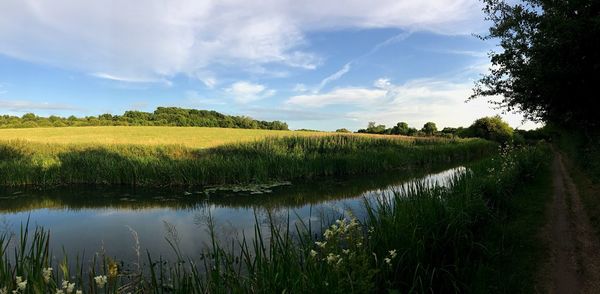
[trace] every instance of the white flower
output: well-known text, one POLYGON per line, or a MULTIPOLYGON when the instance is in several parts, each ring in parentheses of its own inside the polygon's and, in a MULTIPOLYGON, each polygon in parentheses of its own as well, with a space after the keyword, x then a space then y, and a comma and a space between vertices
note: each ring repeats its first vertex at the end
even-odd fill
POLYGON ((17 284, 22 282, 22 277, 20 276, 16 276, 15 279, 17 284))
POLYGON ((71 294, 73 292, 75 287, 75 283, 68 283, 67 287, 66 288, 66 292, 67 294, 71 294))
POLYGON ((387 264, 391 266, 391 259, 386 257, 385 259, 384 257, 384 260, 387 264))
POLYGON ((67 288, 69 283, 68 282, 68 281, 63 280, 62 283, 62 288, 65 289, 67 288))
POLYGON ((98 276, 94 278, 95 281, 98 287, 98 288, 102 289, 104 286, 108 281, 107 276, 103 275, 104 276, 98 276))
POLYGON ((319 241, 315 242, 316 245, 322 248, 324 248, 326 246, 327 242, 320 242, 319 241))
POLYGON ((8 294, 8 291, 6 287, 5 287, 1 289, 0 290, 0 294, 8 294))
POLYGON ((327 229, 324 234, 324 236, 326 239, 330 239, 334 234, 335 233, 331 230, 327 229))
POLYGON ((340 257, 339 255, 335 255, 331 253, 329 253, 326 259, 327 261, 327 263, 331 264, 337 261, 340 257))
POLYGON ((17 281, 17 286, 18 290, 25 290, 27 286, 27 280, 21 281, 20 280, 22 279, 17 279, 18 283, 17 281))
POLYGON ((310 252, 310 256, 313 257, 314 257, 318 254, 317 253, 315 250, 311 250, 310 252))
POLYGON ((82 290, 78 290, 77 289, 76 294, 83 294, 83 291, 82 290))
POLYGON ((42 275, 45 282, 46 283, 48 283, 50 281, 52 274, 53 269, 51 267, 49 268, 42 269, 42 275))
POLYGON ((394 250, 390 250, 389 253, 391 259, 392 257, 392 259, 396 257, 397 255, 395 248, 394 250))
POLYGON ((341 251, 345 254, 349 254, 350 252, 350 250, 348 249, 344 249, 341 251))
POLYGON ((56 294, 64 294, 64 291, 62 289, 58 289, 56 292, 56 294))

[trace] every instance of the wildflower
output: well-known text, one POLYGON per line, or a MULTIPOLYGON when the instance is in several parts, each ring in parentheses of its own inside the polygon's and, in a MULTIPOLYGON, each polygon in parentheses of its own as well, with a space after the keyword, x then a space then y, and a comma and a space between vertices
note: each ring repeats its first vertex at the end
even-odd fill
POLYGON ((5 287, 1 289, 0 290, 0 294, 8 294, 8 291, 6 287, 5 287))
POLYGON ((320 242, 319 241, 315 242, 316 245, 322 248, 324 248, 326 246, 327 242, 320 242))
POLYGON ((69 283, 68 282, 68 281, 63 280, 62 283, 62 289, 66 289, 67 288, 69 283))
POLYGON ((338 228, 338 226, 334 224, 335 225, 331 225, 331 229, 333 230, 337 230, 338 228))
POLYGON ((109 264, 108 274, 109 277, 114 278, 117 276, 118 272, 118 264, 113 261, 112 260, 109 264))
POLYGON ((340 259, 340 256, 339 255, 335 255, 331 253, 330 252, 326 259, 327 263, 331 264, 339 260, 337 259, 340 259))
POLYGON ((324 234, 324 236, 326 239, 330 239, 332 236, 333 238, 334 232, 328 229, 327 229, 324 234))
POLYGON ((53 269, 50 267, 48 268, 42 269, 42 275, 45 282, 46 283, 48 283, 49 282, 52 275, 52 273, 53 269))
POLYGON ((313 257, 314 257, 318 254, 317 253, 315 250, 311 250, 310 252, 310 256, 313 257))
POLYGON ((363 245, 362 242, 358 242, 356 245, 357 247, 361 247, 363 245))
POLYGON ((18 276, 17 275, 16 280, 18 290, 25 290, 27 285, 27 280, 22 280, 22 277, 18 276))
POLYGON ((108 281, 108 280, 107 276, 98 276, 94 278, 94 279, 98 287, 98 288, 102 289, 104 286, 108 281))
POLYGON ((77 289, 76 294, 83 294, 83 291, 82 290, 78 290, 77 289))
POLYGON ((391 266, 391 259, 386 257, 387 258, 384 258, 385 263, 386 263, 391 266))
POLYGON ((394 250, 390 250, 389 253, 391 259, 395 258, 397 255, 395 248, 394 250))
POLYGON ((343 249, 342 252, 347 255, 348 254, 350 253, 350 250, 348 249, 343 249))
POLYGON ((340 265, 343 259, 344 258, 340 258, 340 260, 339 258, 336 264, 339 265, 340 265))
POLYGON ((61 289, 57 289, 56 294, 64 294, 64 291, 61 289))
POLYGON ((71 294, 73 292, 75 287, 75 283, 68 283, 67 287, 66 288, 66 292, 67 294, 71 294))

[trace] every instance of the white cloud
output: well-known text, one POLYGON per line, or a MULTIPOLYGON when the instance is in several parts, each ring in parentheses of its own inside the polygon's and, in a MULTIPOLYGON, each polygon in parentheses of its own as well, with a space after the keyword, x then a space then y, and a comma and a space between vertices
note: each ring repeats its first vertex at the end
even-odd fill
POLYGON ((349 88, 337 88, 327 93, 300 95, 294 96, 288 99, 285 103, 289 105, 296 105, 304 107, 312 107, 316 108, 331 105, 351 104, 354 105, 370 105, 382 101, 386 96, 387 91, 379 89, 371 89, 347 87, 349 88))
POLYGON ((5 109, 11 111, 24 112, 22 111, 45 110, 76 110, 79 108, 66 104, 55 103, 43 102, 38 102, 23 100, 0 100, 0 109, 5 109))
POLYGON ((409 31, 424 30, 447 34, 469 33, 481 27, 480 3, 470 0, 389 0, 367 1, 361 0, 305 1, 283 0, 250 1, 240 0, 219 1, 173 0, 89 1, 67 0, 46 1, 30 0, 0 0, 0 54, 35 62, 96 74, 100 77, 123 81, 145 80, 162 82, 179 74, 192 75, 215 65, 234 67, 248 67, 273 63, 312 70, 322 63, 322 58, 306 50, 306 33, 322 30, 333 30, 351 28, 398 28, 409 31))
POLYGON ((315 90, 316 93, 320 92, 322 89, 324 87, 328 84, 339 79, 344 75, 349 72, 351 67, 351 63, 346 63, 341 69, 329 76, 322 80, 318 87, 315 90))
POLYGON ((391 83, 390 79, 382 78, 375 81, 373 87, 355 87, 335 89, 327 93, 292 96, 285 103, 306 108, 317 108, 332 105, 344 105, 357 109, 346 113, 346 119, 362 122, 374 121, 388 125, 393 125, 400 121, 408 122, 412 126, 419 127, 428 121, 435 121, 440 127, 447 126, 468 126, 478 117, 500 114, 514 127, 531 128, 540 126, 529 122, 521 127, 522 116, 518 114, 503 114, 498 110, 493 109, 485 100, 478 100, 470 102, 465 102, 472 92, 472 82, 455 82, 448 80, 424 79, 413 80, 398 85, 391 83))
POLYGON ((299 83, 297 84, 295 84, 292 90, 292 91, 297 92, 307 92, 308 90, 307 86, 305 84, 299 83))
POLYGON ((252 102, 272 96, 275 94, 275 90, 267 89, 264 85, 258 84, 253 83, 245 81, 239 81, 233 84, 228 88, 224 90, 233 95, 234 100, 239 103, 245 104, 246 103, 252 102))

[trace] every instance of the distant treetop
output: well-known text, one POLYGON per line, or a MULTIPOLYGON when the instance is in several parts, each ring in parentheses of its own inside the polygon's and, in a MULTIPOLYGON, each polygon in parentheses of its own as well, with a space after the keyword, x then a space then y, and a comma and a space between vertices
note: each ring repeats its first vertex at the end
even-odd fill
POLYGON ((159 107, 153 112, 131 111, 127 111, 122 115, 103 114, 96 116, 90 116, 78 118, 74 116, 70 116, 67 118, 55 116, 45 117, 40 117, 32 113, 27 113, 21 117, 6 115, 0 115, 0 128, 23 128, 46 127, 89 126, 171 126, 194 127, 211 127, 234 128, 255 129, 288 130, 288 126, 285 122, 277 121, 264 121, 256 120, 246 116, 236 116, 226 115, 215 111, 191 109, 187 109, 175 107, 159 107))

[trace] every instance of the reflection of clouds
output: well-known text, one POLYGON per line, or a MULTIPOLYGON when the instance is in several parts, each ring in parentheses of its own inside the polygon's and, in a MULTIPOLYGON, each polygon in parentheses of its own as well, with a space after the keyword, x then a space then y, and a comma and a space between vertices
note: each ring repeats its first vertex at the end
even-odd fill
MULTIPOLYGON (((186 207, 175 209, 171 207, 142 209, 138 210, 115 208, 68 210, 40 209, 15 213, 8 213, 0 216, 0 230, 9 230, 20 223, 25 223, 29 216, 31 225, 40 224, 52 232, 51 245, 54 249, 63 247, 71 254, 94 251, 103 245, 108 255, 127 262, 137 260, 136 252, 131 248, 136 246, 136 241, 132 239, 131 228, 137 232, 139 244, 142 251, 148 250, 154 257, 161 256, 166 259, 175 258, 174 253, 165 239, 170 233, 164 222, 177 231, 178 242, 182 252, 191 258, 197 257, 203 250, 210 247, 211 241, 209 230, 210 220, 214 223, 214 231, 223 245, 230 246, 232 239, 239 239, 245 236, 247 242, 253 242, 257 223, 264 238, 270 238, 269 224, 271 219, 278 229, 287 228, 288 224, 292 231, 310 227, 314 233, 319 233, 322 226, 342 217, 349 217, 350 212, 360 220, 364 219, 364 201, 373 201, 382 196, 391 197, 399 191, 412 187, 418 183, 429 185, 447 186, 454 176, 466 172, 466 167, 459 167, 405 182, 354 194, 349 192, 346 198, 326 201, 316 204, 307 203, 308 196, 300 199, 304 202, 285 204, 287 199, 279 200, 286 205, 276 206, 260 203, 244 207, 230 207, 229 204, 203 203, 192 208, 186 207)), ((325 200, 328 192, 318 191, 325 200)), ((314 191, 309 189, 301 195, 308 195, 314 191)), ((337 186, 330 186, 334 191, 337 186)))

